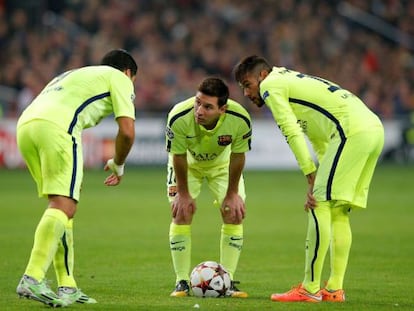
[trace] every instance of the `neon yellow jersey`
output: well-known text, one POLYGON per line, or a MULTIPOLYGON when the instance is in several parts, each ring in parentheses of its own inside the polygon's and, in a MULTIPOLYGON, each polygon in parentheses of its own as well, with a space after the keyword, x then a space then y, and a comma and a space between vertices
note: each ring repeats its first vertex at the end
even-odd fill
POLYGON ((166 131, 166 150, 172 154, 183 154, 187 153, 187 160, 190 165, 196 165, 200 167, 213 167, 229 165, 230 153, 243 153, 251 150, 251 137, 252 133, 250 116, 246 110, 239 104, 233 100, 229 99, 227 103, 227 110, 220 118, 214 129, 208 130, 196 123, 195 119, 194 108, 195 97, 192 97, 174 106, 168 115, 166 131))
POLYGON ((127 117, 135 119, 135 110, 133 101, 135 97, 133 84, 129 77, 119 70, 109 66, 89 66, 65 72, 52 80, 23 112, 18 121, 18 126, 36 119, 47 120, 54 123, 63 129, 68 133, 79 138, 83 129, 95 126, 104 118, 113 113, 116 118, 121 117, 127 117))
POLYGON ((334 83, 318 77, 306 75, 283 67, 273 67, 272 72, 260 83, 260 95, 271 111, 274 118, 291 148, 303 173, 307 175, 315 170, 315 165, 305 141, 304 134, 308 137, 318 158, 321 159, 330 141, 334 139, 340 139, 344 143, 347 137, 363 131, 368 131, 372 128, 382 127, 381 121, 358 97, 334 83))

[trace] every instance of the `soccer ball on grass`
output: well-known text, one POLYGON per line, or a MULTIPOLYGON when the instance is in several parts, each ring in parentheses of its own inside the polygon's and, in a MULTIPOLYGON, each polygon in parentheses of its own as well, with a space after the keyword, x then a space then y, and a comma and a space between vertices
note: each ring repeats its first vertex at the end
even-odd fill
POLYGON ((194 296, 199 297, 225 297, 227 291, 231 285, 230 275, 222 265, 214 261, 204 261, 196 266, 192 271, 190 277, 190 283, 192 291, 194 296))

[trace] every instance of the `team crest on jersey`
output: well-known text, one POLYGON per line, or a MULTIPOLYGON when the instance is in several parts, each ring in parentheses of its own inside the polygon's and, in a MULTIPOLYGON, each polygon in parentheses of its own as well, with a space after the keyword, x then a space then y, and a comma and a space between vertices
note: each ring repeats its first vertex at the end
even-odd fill
POLYGON ((166 136, 171 140, 174 138, 174 134, 173 130, 169 127, 167 125, 165 132, 166 136))
POLYGON ((265 91, 262 96, 263 101, 269 96, 269 92, 267 91, 265 91))
POLYGON ((232 136, 230 135, 220 135, 222 136, 218 136, 218 145, 222 146, 226 146, 232 143, 232 136))

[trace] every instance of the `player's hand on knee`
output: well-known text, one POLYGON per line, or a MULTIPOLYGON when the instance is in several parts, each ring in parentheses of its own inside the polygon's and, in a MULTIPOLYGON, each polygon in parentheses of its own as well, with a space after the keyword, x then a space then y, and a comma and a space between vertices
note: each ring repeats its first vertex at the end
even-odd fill
POLYGON ((196 210, 196 206, 195 202, 190 195, 181 195, 177 193, 171 205, 172 218, 176 221, 180 223, 191 223, 192 217, 196 210))
POLYGON ((221 213, 224 220, 229 221, 228 223, 239 224, 241 223, 245 216, 246 211, 245 206, 245 204, 242 198, 237 194, 231 195, 233 194, 228 194, 224 199, 222 203, 221 209, 221 213))
POLYGON ((222 206, 221 210, 222 218, 225 223, 234 224, 241 224, 245 216, 246 211, 245 209, 245 205, 243 201, 241 201, 240 204, 233 205, 227 204, 226 205, 222 206))

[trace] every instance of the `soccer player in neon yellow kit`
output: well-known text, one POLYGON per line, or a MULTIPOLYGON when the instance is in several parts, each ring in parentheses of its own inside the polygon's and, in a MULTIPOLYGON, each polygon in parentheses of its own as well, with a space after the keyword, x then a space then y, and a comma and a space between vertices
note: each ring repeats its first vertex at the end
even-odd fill
POLYGON ((340 302, 345 300, 343 284, 352 238, 349 220, 349 213, 353 208, 366 208, 369 186, 384 143, 384 130, 380 120, 362 101, 353 94, 330 81, 298 72, 282 67, 271 67, 263 57, 249 56, 238 63, 235 68, 235 79, 241 86, 246 97, 259 107, 266 105, 270 110, 274 118, 285 137, 309 185, 304 209, 308 212, 308 228, 306 242, 305 276, 302 283, 288 292, 271 296, 272 301, 297 301, 318 302, 322 300, 340 302), (320 288, 321 274, 326 254, 329 248, 331 265, 330 276, 324 288, 320 288), (305 139, 306 134, 317 157, 317 166, 314 161, 305 139))
POLYGON ((128 52, 120 49, 108 52, 103 58, 100 65, 83 67, 63 73, 52 80, 23 112, 18 121, 17 128, 17 141, 19 149, 37 186, 39 197, 48 197, 48 206, 37 226, 30 258, 23 276, 16 290, 19 296, 33 299, 54 307, 65 306, 75 302, 82 303, 96 303, 96 300, 83 293, 77 286, 73 273, 74 260, 73 237, 73 218, 76 212, 83 175, 83 163, 81 134, 83 129, 95 126, 104 118, 113 113, 118 126, 118 132, 116 137, 114 157, 106 162, 104 169, 112 171, 103 183, 108 186, 115 186, 119 184, 123 174, 125 161, 135 139, 135 110, 133 101, 135 97, 133 84, 137 70, 136 62, 128 52), (47 286, 45 275, 52 262, 55 270, 58 283, 58 290, 57 294, 47 286))
POLYGON ((169 154, 167 184, 169 200, 171 204, 172 218, 169 233, 170 248, 176 277, 176 287, 170 296, 181 297, 189 295, 189 276, 191 261, 191 224, 196 208, 196 199, 200 192, 203 181, 205 180, 220 206, 223 223, 221 229, 220 252, 220 261, 228 271, 232 280, 231 287, 226 296, 241 298, 247 297, 247 293, 238 289, 233 280, 243 244, 243 220, 245 216, 245 189, 242 173, 245 161, 245 152, 250 151, 251 139, 251 123, 249 114, 241 105, 230 99, 227 85, 219 78, 210 77, 202 81, 195 96, 175 105, 169 113, 166 131, 166 147, 169 154))

